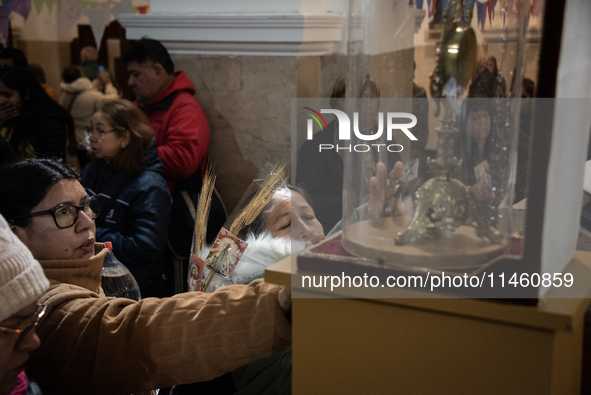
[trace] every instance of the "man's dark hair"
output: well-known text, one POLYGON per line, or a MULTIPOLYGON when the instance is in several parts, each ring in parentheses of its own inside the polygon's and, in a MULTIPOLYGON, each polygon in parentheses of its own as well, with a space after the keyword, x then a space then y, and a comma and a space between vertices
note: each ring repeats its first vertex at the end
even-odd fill
POLYGON ((68 84, 71 83, 75 81, 83 76, 82 72, 79 67, 78 67, 74 65, 70 65, 63 70, 62 75, 62 81, 68 84))
POLYGON ((491 72, 486 68, 472 81, 469 87, 469 91, 468 98, 494 98, 494 88, 495 78, 491 72))
POLYGON ((124 63, 127 64, 135 61, 139 64, 144 64, 147 62, 151 62, 160 64, 168 74, 172 74, 174 71, 174 64, 167 50, 159 41, 146 38, 142 38, 141 40, 137 41, 123 54, 122 58, 124 63))

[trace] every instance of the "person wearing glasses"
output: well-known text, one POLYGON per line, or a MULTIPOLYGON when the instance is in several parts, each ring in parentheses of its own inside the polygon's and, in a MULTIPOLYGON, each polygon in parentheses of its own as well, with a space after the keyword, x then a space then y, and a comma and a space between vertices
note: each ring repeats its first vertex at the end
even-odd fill
POLYGON ((35 331, 38 322, 45 314, 46 306, 36 302, 46 292, 50 285, 41 267, 24 244, 14 235, 4 217, 0 216, 0 301, 0 366, 0 395, 10 394, 13 390, 17 393, 25 393, 28 387, 28 381, 24 369, 24 364, 28 361, 30 353, 39 347, 40 341, 35 331))
POLYGON ((211 293, 189 292, 162 299, 148 298, 138 301, 122 298, 105 298, 100 285, 102 263, 108 251, 104 244, 95 243, 95 220, 104 208, 95 206, 96 200, 81 185, 77 174, 61 163, 44 159, 28 159, 3 167, 0 171, 0 212, 8 221, 12 230, 31 251, 42 267, 51 284, 50 289, 41 296, 39 302, 47 305, 46 317, 36 328, 42 343, 29 362, 28 371, 48 393, 81 394, 126 394, 212 379, 255 360, 266 357, 285 349, 291 342, 291 328, 286 316, 291 306, 290 289, 256 280, 248 285, 231 285, 211 293))
POLYGON ((83 169, 90 160, 88 156, 90 149, 90 145, 86 129, 97 105, 102 99, 118 99, 118 94, 117 90, 112 83, 109 75, 106 71, 97 76, 105 87, 105 93, 99 91, 91 81, 82 74, 82 70, 78 66, 70 65, 63 70, 60 85, 61 90, 59 103, 68 110, 74 121, 76 140, 76 151, 80 169, 83 169))
POLYGON ((102 209, 96 220, 96 237, 100 242, 112 241, 114 255, 129 268, 139 285, 142 296, 162 296, 161 291, 163 267, 163 256, 166 244, 166 237, 172 204, 170 192, 164 179, 161 175, 162 165, 148 120, 141 110, 128 101, 122 100, 104 100, 98 104, 89 124, 88 131, 93 161, 84 168, 81 175, 85 186, 90 194, 98 196, 102 209))

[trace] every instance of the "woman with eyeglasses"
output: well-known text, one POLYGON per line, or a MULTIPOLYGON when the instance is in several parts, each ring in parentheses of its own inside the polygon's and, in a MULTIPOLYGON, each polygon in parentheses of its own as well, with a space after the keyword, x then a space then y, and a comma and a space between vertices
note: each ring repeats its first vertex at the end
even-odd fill
POLYGON ((29 353, 40 347, 40 341, 35 331, 38 322, 45 315, 46 307, 36 302, 49 287, 49 283, 41 267, 26 247, 15 235, 10 229, 5 219, 0 214, 0 298, 1 302, 0 307, 0 395, 13 394, 24 394, 29 386, 26 374, 24 372, 24 365, 29 358, 29 353))
POLYGON ((289 288, 280 287, 258 280, 248 285, 231 285, 210 294, 190 292, 163 299, 151 298, 134 301, 129 299, 105 297, 100 286, 100 275, 103 261, 108 251, 103 244, 95 243, 96 202, 78 181, 78 175, 64 165, 50 160, 29 159, 3 167, 0 171, 0 212, 8 221, 12 230, 24 243, 38 260, 50 281, 51 287, 38 301, 47 306, 46 317, 36 328, 42 343, 31 359, 28 370, 50 393, 81 394, 125 394, 212 379, 253 361, 283 350, 290 344, 291 332, 289 323, 285 315, 290 306, 289 288))
POLYGON ((118 94, 117 89, 112 85, 109 74, 110 73, 104 72, 98 75, 98 78, 105 87, 105 93, 98 90, 91 80, 84 76, 80 67, 71 65, 62 70, 62 80, 60 83, 60 104, 69 111, 74 121, 76 140, 76 151, 80 169, 83 169, 89 161, 88 152, 90 149, 86 128, 91 118, 98 103, 104 99, 118 99, 118 94))
POLYGON ((114 255, 129 268, 139 285, 142 297, 161 296, 162 268, 166 237, 172 204, 170 194, 165 181, 161 175, 162 166, 152 132, 147 119, 143 112, 129 101, 121 100, 105 100, 99 103, 88 126, 89 138, 93 161, 86 166, 81 175, 84 181, 84 185, 90 194, 98 196, 102 208, 96 219, 96 237, 100 242, 112 241, 114 255))

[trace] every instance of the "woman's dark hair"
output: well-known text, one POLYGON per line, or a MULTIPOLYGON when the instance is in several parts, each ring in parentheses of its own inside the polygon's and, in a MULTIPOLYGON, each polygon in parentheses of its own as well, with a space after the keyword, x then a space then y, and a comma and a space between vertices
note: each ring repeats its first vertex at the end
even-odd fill
POLYGON ((485 143, 483 150, 483 157, 487 158, 491 151, 493 132, 493 100, 489 99, 475 98, 467 98, 462 104, 461 111, 458 117, 460 133, 458 134, 459 152, 460 157, 463 158, 462 166, 465 172, 464 176, 472 182, 475 177, 472 168, 479 164, 474 162, 474 155, 478 152, 475 144, 469 137, 467 128, 468 124, 468 119, 471 113, 483 110, 488 113, 490 120, 490 131, 485 143))
POLYGON ((70 65, 63 70, 62 75, 62 79, 65 83, 69 84, 75 81, 83 76, 81 69, 77 66, 73 65, 70 65))
POLYGON ((4 165, 0 168, 0 212, 8 221, 17 226, 26 227, 30 222, 31 218, 26 218, 15 220, 16 217, 29 214, 46 196, 50 189, 60 181, 69 179, 80 180, 78 175, 68 167, 58 162, 48 159, 27 159, 4 165))
POLYGON ((18 67, 27 68, 28 66, 28 61, 26 56, 22 50, 15 48, 10 47, 8 48, 4 48, 0 49, 0 59, 11 59, 14 66, 18 67))
POLYGON ((104 100, 100 102, 95 111, 103 114, 115 133, 119 137, 124 137, 129 132, 130 140, 129 144, 118 153, 111 161, 112 166, 116 169, 124 173, 132 176, 139 175, 143 170, 142 165, 144 154, 146 149, 154 137, 146 115, 136 106, 128 100, 116 99, 114 100, 104 100))
POLYGON ((533 80, 526 78, 524 78, 523 81, 523 87, 529 96, 532 98, 535 96, 535 84, 533 80))
MULTIPOLYGON (((252 223, 241 232, 239 236, 244 239, 248 234, 253 234, 254 236, 258 236, 262 234, 266 231, 267 220, 271 210, 270 210, 274 203, 272 199, 267 205, 255 219, 252 223)), ((312 200, 309 194, 301 187, 288 184, 278 189, 287 189, 291 191, 300 194, 312 208, 314 208, 312 200)))
MULTIPOLYGON (((68 111, 55 102, 45 91, 32 73, 28 69, 17 67, 8 67, 0 70, 0 81, 7 87, 18 92, 23 103, 19 116, 11 120, 7 121, 14 129, 11 145, 20 156, 21 152, 21 140, 27 140, 32 143, 37 154, 43 156, 45 147, 34 142, 43 135, 47 115, 51 114, 52 118, 60 121, 64 126, 65 138, 70 141, 70 154, 75 155, 75 133, 73 120, 68 111)), ((64 143, 62 158, 65 158, 66 145, 64 143)))
MULTIPOLYGON (((346 74, 342 74, 334 83, 330 98, 330 103, 331 107, 336 109, 338 104, 338 99, 346 97, 346 93, 347 79, 346 74)), ((361 83, 360 89, 358 97, 361 98, 365 90, 369 88, 373 98, 380 98, 380 91, 375 81, 371 78, 370 74, 366 74, 361 83)))
POLYGON ((492 71, 493 77, 497 78, 499 71, 498 73, 497 61, 495 56, 490 56, 488 59, 488 61, 492 61, 494 64, 494 70, 492 71))
POLYGON ((135 42, 130 49, 125 52, 122 57, 124 63, 127 64, 132 62, 136 62, 141 65, 147 62, 151 62, 160 64, 168 74, 172 74, 174 71, 174 64, 168 52, 161 42, 151 39, 143 38, 140 40, 135 42))
POLYGON ((344 74, 338 77, 333 86, 330 98, 330 104, 332 108, 337 109, 338 107, 338 99, 345 98, 346 94, 346 74, 344 74))

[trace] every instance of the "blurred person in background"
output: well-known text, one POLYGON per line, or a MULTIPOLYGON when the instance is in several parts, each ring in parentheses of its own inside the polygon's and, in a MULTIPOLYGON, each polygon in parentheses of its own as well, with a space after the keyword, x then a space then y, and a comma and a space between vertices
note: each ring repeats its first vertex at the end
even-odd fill
POLYGON ((54 88, 47 84, 46 79, 45 72, 43 68, 40 64, 36 63, 31 63, 28 67, 30 72, 34 75, 37 80, 41 85, 45 91, 54 101, 59 102, 59 99, 56 92, 54 88))
POLYGON ((69 113, 57 103, 50 98, 33 75, 27 69, 18 67, 8 67, 0 70, 0 135, 6 139, 20 158, 43 157, 50 157, 65 161, 67 149, 70 154, 75 155, 75 136, 73 120, 69 113))
POLYGON ((143 297, 160 296, 163 267, 163 258, 172 203, 170 194, 165 181, 161 175, 162 163, 158 157, 156 144, 145 114, 131 102, 123 100, 105 100, 99 104, 89 123, 88 130, 92 156, 95 160, 88 164, 81 173, 85 186, 93 196, 98 194, 102 209, 96 221, 97 226, 96 235, 98 240, 112 242, 114 254, 126 265, 138 282, 143 297))
POLYGON ((103 72, 109 74, 109 81, 118 92, 119 90, 116 81, 110 70, 98 61, 98 54, 97 49, 93 46, 87 46, 82 49, 80 53, 81 65, 83 76, 89 79, 94 84, 96 89, 101 92, 107 94, 106 77, 101 78, 100 66, 104 68, 103 72))
POLYGON ((73 119, 74 123, 76 139, 76 153, 81 171, 89 161, 88 153, 90 150, 90 143, 88 138, 87 127, 90 120, 99 102, 104 99, 114 99, 118 97, 117 91, 112 84, 108 73, 104 72, 99 75, 99 78, 105 86, 105 94, 97 90, 89 78, 83 76, 79 67, 72 65, 63 70, 62 75, 62 80, 60 84, 61 91, 59 103, 69 111, 73 119))
POLYGON ((487 68, 492 75, 494 79, 493 86, 493 97, 498 98, 502 98, 506 97, 506 83, 505 78, 501 76, 497 66, 497 60, 495 56, 490 56, 487 61, 487 68))

